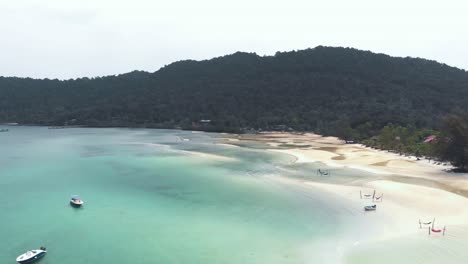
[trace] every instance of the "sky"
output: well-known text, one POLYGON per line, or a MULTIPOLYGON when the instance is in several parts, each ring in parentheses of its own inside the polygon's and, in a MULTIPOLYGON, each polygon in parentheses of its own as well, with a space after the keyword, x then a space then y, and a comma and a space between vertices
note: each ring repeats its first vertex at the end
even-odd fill
POLYGON ((217 0, 134 0, 130 1, 108 0, 0 0, 0 76, 65 79, 119 74, 135 70, 154 71, 175 61, 187 59, 204 60, 233 53, 237 51, 254 52, 260 55, 272 55, 276 52, 312 48, 319 45, 350 47, 397 56, 426 58, 468 70, 468 0, 397 0, 387 1, 365 0, 281 0, 233 0, 229 1, 217 0))

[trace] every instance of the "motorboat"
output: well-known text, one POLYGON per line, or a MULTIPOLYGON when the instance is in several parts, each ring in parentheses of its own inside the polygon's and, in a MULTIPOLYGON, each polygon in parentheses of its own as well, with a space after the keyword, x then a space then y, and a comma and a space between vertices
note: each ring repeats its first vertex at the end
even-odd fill
POLYGON ((74 207, 81 207, 84 203, 78 195, 74 195, 74 197, 73 195, 70 201, 70 205, 74 207))
POLYGON ((17 257, 16 260, 17 262, 22 264, 25 263, 31 263, 43 257, 47 252, 46 248, 44 247, 39 248, 41 249, 32 250, 28 251, 25 253, 17 257))
POLYGON ((370 206, 365 206, 364 209, 366 211, 375 211, 376 209, 376 205, 368 205, 370 206))

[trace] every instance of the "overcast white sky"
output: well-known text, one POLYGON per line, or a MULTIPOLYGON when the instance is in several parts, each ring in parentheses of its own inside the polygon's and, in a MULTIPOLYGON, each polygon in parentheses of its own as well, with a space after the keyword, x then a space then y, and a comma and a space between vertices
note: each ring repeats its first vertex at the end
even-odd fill
POLYGON ((108 0, 0 0, 0 76, 14 76, 44 78, 65 78, 88 77, 117 74, 136 70, 155 71, 166 64, 183 59, 207 59, 239 51, 255 52, 262 55, 283 51, 303 49, 320 45, 353 47, 396 56, 424 57, 468 70, 468 0, 395 0, 389 1, 367 0, 279 0, 190 0, 134 0, 130 1, 108 0))

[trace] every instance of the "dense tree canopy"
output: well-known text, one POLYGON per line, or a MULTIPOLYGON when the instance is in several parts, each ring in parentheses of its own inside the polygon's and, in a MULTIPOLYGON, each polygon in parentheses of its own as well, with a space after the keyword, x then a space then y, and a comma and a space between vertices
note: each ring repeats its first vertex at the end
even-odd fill
POLYGON ((466 171, 468 164, 468 118, 465 116, 450 115, 444 118, 443 125, 441 132, 438 136, 436 147, 437 155, 443 159, 451 161, 453 165, 457 167, 462 171, 466 171))
POLYGON ((243 128, 265 129, 269 130, 289 128, 341 136, 359 140, 372 137, 388 124, 413 128, 437 128, 440 117, 455 111, 464 110, 468 107, 468 72, 432 61, 412 58, 397 58, 354 49, 319 47, 313 49, 281 53, 263 57, 249 53, 239 53, 204 61, 182 61, 171 64, 153 73, 135 72, 114 76, 59 81, 61 80, 0 77, 0 122, 13 122, 48 125, 78 124, 92 126, 138 126, 171 128, 176 127, 223 131, 238 131, 243 128), (212 120, 209 124, 198 124, 201 119, 212 120))

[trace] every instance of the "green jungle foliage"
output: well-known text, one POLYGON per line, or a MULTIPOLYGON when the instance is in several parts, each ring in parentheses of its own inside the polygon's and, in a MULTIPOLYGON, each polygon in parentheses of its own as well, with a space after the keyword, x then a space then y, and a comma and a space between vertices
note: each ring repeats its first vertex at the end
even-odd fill
POLYGON ((426 155, 430 152, 425 145, 419 144, 424 137, 441 128, 441 118, 451 113, 467 111, 468 105, 468 72, 433 61, 416 58, 399 58, 348 48, 319 47, 313 49, 277 53, 273 56, 261 56, 251 53, 238 53, 203 61, 181 61, 170 64, 153 73, 137 71, 115 76, 61 80, 0 77, 0 122, 13 122, 44 125, 81 125, 97 127, 122 126, 131 127, 176 128, 234 132, 257 130, 279 130, 312 131, 323 134, 339 136, 348 140, 363 141, 370 145, 426 155))
POLYGON ((450 161, 453 165, 457 167, 460 172, 468 171, 467 167, 468 165, 468 119, 467 115, 460 116, 454 115, 450 115, 443 119, 443 126, 438 136, 438 139, 435 143, 435 147, 432 148, 435 149, 435 155, 441 159, 450 161))

